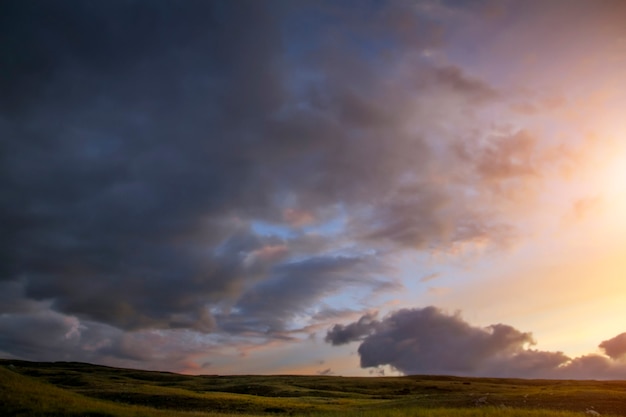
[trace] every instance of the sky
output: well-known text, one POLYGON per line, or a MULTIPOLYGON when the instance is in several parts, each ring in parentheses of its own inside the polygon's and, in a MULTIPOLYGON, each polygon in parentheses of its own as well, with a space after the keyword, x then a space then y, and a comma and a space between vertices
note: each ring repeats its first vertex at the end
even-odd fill
POLYGON ((84 1, 8 0, 0 5, 0 357, 40 361, 74 361, 193 374, 450 375, 541 378, 626 379, 626 3, 622 0, 299 0, 141 0, 84 1))

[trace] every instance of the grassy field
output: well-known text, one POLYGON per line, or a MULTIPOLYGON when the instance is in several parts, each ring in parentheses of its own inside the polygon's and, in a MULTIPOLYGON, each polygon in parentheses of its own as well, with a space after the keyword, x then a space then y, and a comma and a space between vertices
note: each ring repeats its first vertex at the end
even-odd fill
POLYGON ((359 378, 327 376, 187 376, 178 374, 113 368, 79 363, 40 363, 0 359, 0 416, 75 416, 88 417, 193 416, 303 415, 317 416, 388 417, 412 416, 455 417, 500 416, 508 417, 531 416, 565 417, 602 414, 626 416, 626 381, 565 381, 445 377, 431 376, 359 378))

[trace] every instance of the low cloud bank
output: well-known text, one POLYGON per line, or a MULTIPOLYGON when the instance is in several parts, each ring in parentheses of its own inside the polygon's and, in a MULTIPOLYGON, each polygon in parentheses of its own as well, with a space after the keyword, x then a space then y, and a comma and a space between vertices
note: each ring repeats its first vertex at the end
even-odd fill
POLYGON ((626 379, 626 332, 604 341, 598 346, 604 354, 590 354, 575 358, 571 358, 561 352, 535 350, 530 347, 536 343, 531 333, 521 331, 507 324, 495 324, 485 327, 474 326, 464 320, 459 312, 449 314, 433 305, 425 308, 405 309, 394 312, 379 320, 370 312, 357 321, 346 325, 336 324, 327 332, 326 341, 333 345, 341 345, 356 341, 361 342, 358 350, 362 368, 388 365, 405 374, 450 374, 468 376, 595 379, 626 379))

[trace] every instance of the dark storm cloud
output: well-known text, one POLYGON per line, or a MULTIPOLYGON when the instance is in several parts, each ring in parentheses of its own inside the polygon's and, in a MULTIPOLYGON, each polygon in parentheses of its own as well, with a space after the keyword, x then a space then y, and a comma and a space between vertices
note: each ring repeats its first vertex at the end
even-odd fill
POLYGON ((116 2, 104 4, 73 2, 35 3, 4 2, 3 46, 8 65, 3 65, 3 139, 2 212, 4 225, 2 279, 24 279, 27 297, 52 301, 55 309, 131 329, 147 327, 186 327, 205 332, 213 330, 214 324, 205 304, 237 296, 243 281, 254 282, 265 266, 245 264, 245 256, 269 241, 245 230, 233 217, 266 213, 273 186, 264 183, 260 170, 265 161, 251 161, 259 144, 246 144, 245 132, 231 123, 245 124, 257 114, 265 118, 275 110, 281 87, 275 82, 281 68, 270 68, 280 46, 270 9, 252 1, 233 6, 226 3, 116 2))
POLYGON ((61 355, 74 343, 78 334, 79 321, 74 318, 69 318, 54 312, 39 311, 31 314, 3 314, 0 318, 0 351, 7 351, 19 357, 41 358, 43 360, 53 360, 61 355))
MULTIPOLYGON (((3 103, 12 109, 25 110, 36 100, 48 99, 64 105, 68 99, 92 100, 95 93, 104 98, 118 98, 122 95, 134 101, 149 101, 155 98, 175 100, 182 99, 180 87, 195 76, 202 76, 208 85, 225 70, 231 73, 230 81, 253 81, 240 86, 249 91, 251 100, 273 96, 259 93, 259 80, 268 81, 268 50, 276 46, 273 40, 276 33, 268 7, 249 1, 233 6, 225 2, 190 1, 183 3, 164 1, 146 3, 141 1, 96 3, 66 0, 57 2, 36 1, 23 4, 14 1, 3 2, 2 25, 3 50, 6 61, 3 67, 3 103), (256 63, 257 78, 244 77, 245 63, 256 63), (245 26, 246 32, 240 27, 230 25, 231 21, 245 26), (259 34, 252 45, 250 33, 259 34), (163 82, 174 82, 170 86, 163 82), (122 92, 125 87, 131 91, 122 92)), ((230 95, 238 100, 231 104, 243 104, 240 95, 230 95)), ((203 87, 195 82, 193 87, 203 87)), ((156 106, 166 104, 152 102, 156 106)))
MULTIPOLYGON (((280 334, 291 329, 294 319, 314 312, 313 305, 326 297, 354 287, 375 293, 398 288, 386 278, 382 247, 441 248, 478 239, 499 245, 511 228, 460 193, 449 164, 461 160, 460 175, 472 168, 486 176, 519 174, 521 169, 501 158, 493 168, 487 154, 468 146, 462 157, 452 156, 447 143, 432 140, 425 131, 434 123, 423 109, 457 117, 500 97, 495 89, 453 65, 440 66, 415 56, 442 43, 442 25, 437 18, 404 2, 374 3, 353 8, 335 2, 294 4, 280 1, 108 1, 12 1, 0 3, 0 222, 0 281, 19 301, 2 303, 2 312, 24 314, 48 305, 57 336, 65 334, 62 320, 75 320, 121 331, 142 332, 150 329, 235 334, 280 334), (341 238, 325 233, 325 223, 346 216, 341 238), (437 104, 438 95, 455 98, 455 108, 437 104), (314 225, 321 231, 306 234, 297 228, 314 225), (260 232, 258 222, 270 226, 260 232)), ((532 151, 520 145, 496 147, 498 152, 531 158, 532 151)), ((44 317, 8 315, 3 321, 35 320, 39 324, 44 317)), ((18 343, 19 327, 13 327, 15 345, 36 343, 30 339, 18 343)), ((111 355, 129 356, 110 346, 111 355)), ((102 332, 92 332, 93 339, 106 338, 102 332)))
POLYGON ((28 360, 45 360, 52 361, 63 360, 105 363, 112 366, 141 367, 178 371, 187 365, 188 356, 201 353, 206 354, 211 352, 211 346, 198 340, 195 334, 182 330, 128 332, 103 324, 85 321, 80 321, 76 318, 45 309, 28 313, 8 314, 0 315, 0 352, 5 356, 10 356, 28 360))
POLYGON ((146 327, 186 327, 205 332, 213 330, 214 323, 206 307, 208 303, 236 298, 244 282, 253 282, 261 277, 271 266, 265 259, 253 258, 255 251, 275 241, 270 238, 261 238, 245 230, 233 230, 231 236, 226 237, 217 250, 204 249, 201 242, 197 248, 188 242, 142 242, 128 247, 122 239, 114 254, 103 254, 101 263, 96 259, 89 264, 90 258, 77 260, 61 270, 29 276, 27 294, 36 299, 52 301, 55 308, 68 313, 82 315, 127 329, 134 329, 146 327), (110 266, 107 262, 122 262, 110 266))
MULTIPOLYGON (((301 54, 290 60, 289 48, 304 48, 306 44, 290 44, 281 34, 282 16, 293 8, 281 8, 281 2, 119 2, 93 3, 64 1, 56 2, 4 2, 2 98, 2 219, 6 227, 2 239, 2 280, 24 280, 26 297, 51 302, 54 309, 127 329, 185 327, 208 333, 216 327, 209 306, 227 299, 232 303, 248 288, 240 304, 244 310, 258 312, 261 306, 249 301, 254 292, 285 301, 274 306, 297 307, 280 293, 292 286, 275 284, 300 271, 280 264, 272 275, 272 263, 251 267, 245 257, 273 242, 247 229, 246 222, 257 219, 281 224, 285 210, 307 209, 312 219, 338 203, 357 209, 392 188, 399 177, 419 174, 430 153, 425 141, 398 128, 399 121, 408 120, 407 105, 410 95, 401 82, 380 83, 382 67, 367 53, 338 55, 321 47, 320 64, 309 69, 322 81, 298 83, 301 54), (265 276, 271 280, 256 289, 248 289, 265 276)), ((421 206, 420 214, 435 212, 446 196, 425 187, 418 201, 391 202, 372 217, 357 218, 356 225, 373 221, 378 225, 370 240, 388 238, 403 245, 422 246, 431 239, 445 239, 447 227, 459 220, 410 216, 411 204, 421 206), (397 228, 405 228, 410 235, 398 235, 397 228)), ((422 68, 431 90, 439 84, 470 100, 490 90, 453 68, 442 69, 422 68)), ((376 23, 395 40, 398 33, 383 21, 376 23)), ((315 282, 315 270, 305 272, 306 282, 315 282)), ((388 21, 402 17, 389 7, 388 21)), ((289 296, 300 300, 302 292, 294 289, 289 296)), ((343 33, 341 45, 350 38, 343 33)))
MULTIPOLYGON (((528 347, 535 343, 530 333, 520 331, 506 324, 497 324, 485 327, 473 326, 461 318, 460 313, 449 314, 433 306, 420 309, 403 309, 390 314, 381 320, 376 320, 370 315, 366 315, 356 322, 345 325, 337 324, 327 331, 326 342, 338 345, 360 340, 358 351, 362 368, 389 365, 406 374, 446 374, 509 377, 551 378, 623 378, 626 374, 626 365, 601 355, 589 355, 572 359, 560 352, 539 351, 528 347)), ((606 349, 614 347, 620 352, 621 335, 600 345, 606 349)))
POLYGON ((42 307, 41 303, 35 301, 25 296, 24 291, 24 283, 20 281, 6 281, 4 282, 0 282, 0 314, 7 313, 25 313, 35 311, 42 307))

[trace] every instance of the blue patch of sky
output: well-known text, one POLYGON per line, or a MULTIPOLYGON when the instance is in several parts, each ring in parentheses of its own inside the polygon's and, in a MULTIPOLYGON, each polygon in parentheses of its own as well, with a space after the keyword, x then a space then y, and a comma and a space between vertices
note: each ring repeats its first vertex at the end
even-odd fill
POLYGON ((295 238, 303 233, 312 234, 318 234, 331 237, 344 233, 348 222, 348 218, 344 206, 340 206, 335 209, 335 215, 325 221, 319 222, 315 222, 309 225, 296 227, 286 223, 278 223, 259 220, 254 220, 250 222, 252 230, 258 235, 267 236, 276 236, 285 239, 295 238))
MULTIPOLYGON (((325 297, 321 301, 325 307, 339 310, 348 309, 357 311, 362 310, 364 311, 370 309, 374 305, 373 301, 373 297, 369 288, 364 288, 350 287, 338 293, 325 297)), ((381 300, 378 296, 375 299, 377 303, 381 300)))
POLYGON ((298 231, 290 226, 285 224, 270 223, 268 222, 258 220, 254 220, 250 222, 250 224, 252 229, 256 234, 264 236, 275 236, 280 237, 284 239, 288 239, 296 237, 298 233, 298 231))
MULTIPOLYGON (((375 308, 380 310, 380 306, 386 304, 398 296, 398 291, 401 287, 394 290, 393 286, 383 289, 372 287, 372 283, 364 283, 350 286, 341 290, 336 293, 324 297, 318 305, 338 310, 368 311, 375 308)), ((380 277, 382 282, 384 277, 380 277)), ((389 281, 387 278, 383 281, 389 281)), ((316 313, 320 313, 319 309, 316 313)))
POLYGON ((316 224, 315 223, 302 229, 307 233, 312 233, 325 235, 330 236, 336 235, 340 234, 344 232, 347 224, 347 216, 343 207, 337 211, 337 215, 325 222, 316 224))

